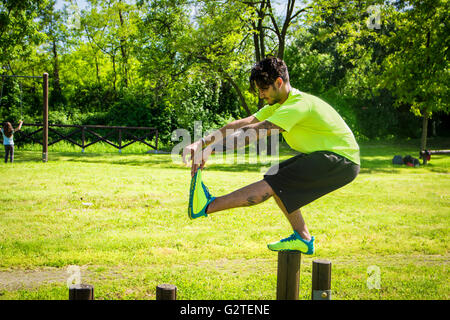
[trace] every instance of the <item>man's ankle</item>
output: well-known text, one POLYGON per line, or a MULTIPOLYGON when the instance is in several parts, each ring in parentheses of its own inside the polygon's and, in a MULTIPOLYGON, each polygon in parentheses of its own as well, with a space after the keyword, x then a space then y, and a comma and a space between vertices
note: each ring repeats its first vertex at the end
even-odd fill
POLYGON ((302 239, 306 241, 310 241, 311 239, 311 234, 310 236, 309 232, 303 230, 303 231, 294 230, 300 235, 300 236, 302 239))
POLYGON ((214 203, 215 199, 210 203, 209 203, 205 210, 206 215, 207 214, 210 213, 210 209, 212 204, 214 203))

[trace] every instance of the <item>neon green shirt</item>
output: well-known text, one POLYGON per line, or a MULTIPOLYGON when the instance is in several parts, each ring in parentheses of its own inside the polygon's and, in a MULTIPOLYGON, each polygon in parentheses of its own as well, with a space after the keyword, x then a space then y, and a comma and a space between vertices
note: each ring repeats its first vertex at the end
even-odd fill
POLYGON ((253 115, 260 121, 266 120, 285 130, 282 133, 288 145, 295 150, 307 154, 317 151, 330 151, 345 157, 355 163, 360 165, 359 147, 351 130, 334 108, 319 98, 292 88, 286 101, 282 104, 267 105, 253 115))

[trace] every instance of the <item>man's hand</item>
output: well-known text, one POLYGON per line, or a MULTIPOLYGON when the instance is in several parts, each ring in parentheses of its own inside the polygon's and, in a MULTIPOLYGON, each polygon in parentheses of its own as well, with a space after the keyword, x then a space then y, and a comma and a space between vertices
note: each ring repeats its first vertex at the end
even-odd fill
POLYGON ((183 163, 187 164, 188 161, 191 161, 191 176, 194 176, 198 169, 203 169, 207 160, 212 152, 212 148, 208 147, 202 150, 202 142, 198 141, 184 148, 182 154, 183 163))
POLYGON ((209 146, 202 150, 192 158, 191 174, 192 178, 198 170, 199 169, 203 169, 205 165, 205 164, 212 152, 212 148, 209 146))
POLYGON ((182 152, 182 159, 183 163, 187 164, 187 161, 194 159, 194 155, 200 151, 202 150, 202 143, 201 141, 197 141, 185 147, 182 152), (187 157, 189 156, 190 158, 188 159, 187 157))

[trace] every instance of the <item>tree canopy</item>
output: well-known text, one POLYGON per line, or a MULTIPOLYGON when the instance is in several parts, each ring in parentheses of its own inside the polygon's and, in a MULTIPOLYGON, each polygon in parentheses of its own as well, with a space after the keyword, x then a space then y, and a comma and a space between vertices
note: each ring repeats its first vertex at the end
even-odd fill
MULTIPOLYGON (((449 113, 449 63, 448 59, 449 29, 448 0, 345 1, 337 0, 298 1, 252 0, 88 0, 86 7, 79 7, 75 0, 0 0, 0 60, 3 74, 50 75, 50 121, 62 123, 154 126, 160 130, 162 140, 169 143, 171 132, 178 127, 193 129, 193 122, 202 120, 205 130, 219 126, 230 120, 250 115, 263 106, 263 102, 249 91, 248 75, 253 64, 267 55, 277 56, 287 61, 292 84, 299 89, 321 96, 340 112, 359 139, 381 139, 393 136, 422 137, 421 148, 425 148, 429 118, 433 121, 449 113)), ((2 79, 0 119, 16 122, 20 116, 16 109, 22 102, 25 121, 38 119, 42 87, 34 80, 2 79)))

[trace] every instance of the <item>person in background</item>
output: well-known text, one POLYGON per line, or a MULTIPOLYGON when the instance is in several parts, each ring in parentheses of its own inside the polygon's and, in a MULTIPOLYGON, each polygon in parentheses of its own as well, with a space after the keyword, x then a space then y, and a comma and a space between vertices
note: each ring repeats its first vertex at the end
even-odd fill
POLYGON ((6 164, 8 160, 8 156, 10 158, 10 162, 12 163, 14 159, 14 138, 13 140, 14 133, 20 130, 24 121, 20 120, 19 125, 16 129, 13 129, 13 125, 9 122, 5 122, 3 126, 0 130, 3 136, 3 144, 5 148, 5 162, 6 164))

